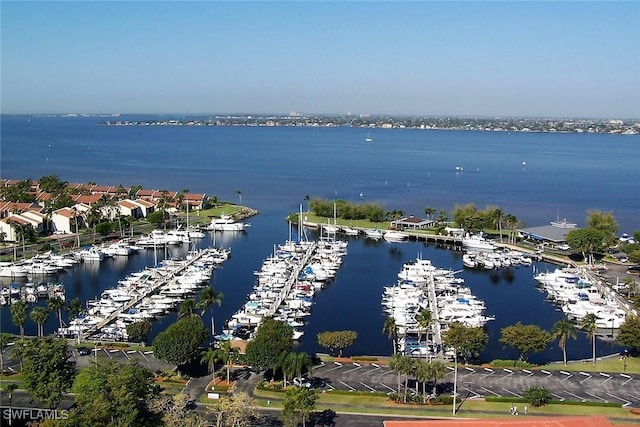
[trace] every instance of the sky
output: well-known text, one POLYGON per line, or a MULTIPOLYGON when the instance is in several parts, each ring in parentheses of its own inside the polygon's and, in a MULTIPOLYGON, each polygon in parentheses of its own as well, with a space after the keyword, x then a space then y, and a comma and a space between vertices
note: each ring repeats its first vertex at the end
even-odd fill
POLYGON ((640 1, 562 2, 297 1, 227 2, 155 1, 111 2, 0 1, 1 68, 1 110, 3 114, 138 113, 220 114, 231 113, 377 114, 443 116, 505 116, 607 118, 640 118, 640 1))

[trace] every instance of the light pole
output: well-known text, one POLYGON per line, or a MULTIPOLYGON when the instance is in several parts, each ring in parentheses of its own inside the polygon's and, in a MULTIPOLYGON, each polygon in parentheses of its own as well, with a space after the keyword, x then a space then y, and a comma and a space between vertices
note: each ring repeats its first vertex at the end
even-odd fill
POLYGON ((454 375, 453 394, 453 398, 452 415, 455 416, 456 414, 456 408, 457 386, 457 352, 454 348, 454 375))

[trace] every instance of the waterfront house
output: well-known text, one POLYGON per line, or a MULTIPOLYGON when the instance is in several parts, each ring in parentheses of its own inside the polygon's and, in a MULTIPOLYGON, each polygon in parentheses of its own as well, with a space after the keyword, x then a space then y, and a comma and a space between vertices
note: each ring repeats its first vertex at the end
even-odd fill
POLYGON ((412 215, 398 220, 391 221, 390 225, 392 229, 401 230, 414 230, 427 229, 435 224, 435 220, 424 219, 418 218, 412 215))

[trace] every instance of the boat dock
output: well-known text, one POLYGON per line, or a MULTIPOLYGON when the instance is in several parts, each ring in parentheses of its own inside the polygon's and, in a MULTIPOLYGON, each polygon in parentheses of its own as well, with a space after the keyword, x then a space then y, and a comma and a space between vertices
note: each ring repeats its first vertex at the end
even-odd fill
POLYGON ((156 282, 153 286, 148 288, 142 293, 133 298, 120 308, 116 310, 101 321, 95 325, 82 332, 82 338, 87 339, 108 325, 116 320, 118 316, 128 311, 140 303, 143 299, 159 292, 162 287, 176 283, 181 274, 190 266, 204 257, 214 252, 213 248, 207 248, 197 252, 189 259, 177 266, 163 277, 156 282))
POLYGON ((303 268, 307 265, 311 258, 315 254, 317 247, 317 243, 313 242, 306 250, 301 260, 295 266, 290 276, 287 280, 280 295, 274 301, 273 305, 267 310, 267 317, 272 317, 276 312, 286 298, 286 297, 290 295, 293 285, 297 282, 299 276, 303 268))

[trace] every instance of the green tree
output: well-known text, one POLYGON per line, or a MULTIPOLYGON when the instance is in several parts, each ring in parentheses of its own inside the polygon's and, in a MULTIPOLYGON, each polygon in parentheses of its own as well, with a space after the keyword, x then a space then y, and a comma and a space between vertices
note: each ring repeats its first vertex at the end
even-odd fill
POLYGON ((567 244, 573 249, 582 253, 583 257, 588 264, 592 264, 593 254, 596 250, 601 249, 605 238, 604 232, 594 228, 582 228, 572 230, 567 233, 566 238, 567 244))
POLYGON ((206 286, 200 293, 199 300, 195 307, 201 309, 201 317, 211 306, 211 333, 212 337, 215 337, 215 333, 214 314, 213 309, 214 303, 221 307, 222 300, 225 295, 221 292, 216 292, 212 286, 206 286))
POLYGON ((201 356, 200 363, 206 363, 207 365, 208 372, 211 373, 215 371, 215 366, 217 362, 222 362, 221 357, 222 355, 219 350, 215 348, 210 347, 205 351, 203 351, 201 356))
POLYGON ((520 321, 516 324, 501 329, 501 337, 499 341, 506 346, 510 346, 520 352, 520 357, 523 361, 527 360, 529 354, 540 352, 546 349, 552 340, 551 334, 538 326, 530 324, 524 325, 520 321))
POLYGON ((580 327, 585 330, 589 339, 592 343, 592 363, 595 367, 596 363, 596 336, 597 327, 596 323, 598 319, 597 315, 593 313, 589 313, 580 321, 580 327))
POLYGON ((343 351, 346 348, 354 344, 357 338, 357 332, 349 330, 343 330, 341 331, 328 331, 322 332, 317 335, 317 340, 319 345, 330 349, 333 354, 337 353, 339 357, 342 357, 343 351))
POLYGON ((125 364, 119 363, 111 359, 100 358, 96 364, 92 364, 82 369, 74 381, 73 388, 75 395, 76 406, 71 411, 69 420, 71 425, 85 426, 94 425, 112 426, 139 425, 148 425, 148 403, 156 392, 153 386, 154 374, 136 360, 132 360, 125 364))
POLYGON ((127 324, 126 329, 127 334, 130 341, 146 341, 147 337, 151 331, 153 325, 150 319, 144 319, 139 321, 127 324))
POLYGON ((56 295, 52 296, 47 302, 47 306, 49 310, 56 313, 58 319, 59 325, 60 330, 63 328, 62 311, 65 307, 65 303, 63 299, 56 295))
POLYGON ((629 347, 635 349, 636 351, 640 350, 640 317, 633 315, 629 315, 621 326, 619 330, 616 338, 618 343, 622 346, 629 347))
POLYGON ((553 326, 551 332, 552 338, 558 340, 558 344, 563 354, 563 358, 564 366, 567 366, 567 361, 566 344, 568 339, 571 338, 576 339, 577 337, 575 327, 571 322, 565 319, 563 319, 556 322, 553 326))
POLYGON ((38 337, 44 336, 44 331, 43 326, 49 318, 49 311, 43 307, 38 306, 33 308, 29 315, 31 319, 37 326, 37 333, 38 337))
POLYGON ((149 214, 146 218, 148 222, 157 226, 161 224, 164 220, 164 212, 159 210, 153 212, 149 214))
POLYGON ((105 237, 107 236, 112 232, 113 228, 113 224, 110 222, 99 222, 95 227, 96 232, 102 236, 105 237))
POLYGON ((276 368, 283 352, 289 352, 293 343, 293 328, 285 322, 279 321, 272 318, 265 318, 257 330, 254 339, 249 342, 246 348, 246 356, 247 362, 252 369, 258 372, 276 368))
POLYGON ((403 401, 406 402, 408 385, 408 378, 409 374, 413 372, 414 368, 414 363, 411 358, 399 353, 395 353, 390 359, 389 366, 391 370, 396 371, 397 375, 397 394, 400 395, 400 376, 403 375, 405 376, 404 389, 404 396, 403 401))
POLYGON ((199 347, 208 336, 208 331, 199 316, 187 316, 179 319, 165 330, 159 333, 153 341, 154 355, 161 360, 177 365, 179 367, 188 363, 196 359, 199 354, 199 347))
POLYGON ((215 363, 219 361, 226 365, 226 371, 227 383, 230 383, 230 372, 232 364, 237 358, 239 354, 239 350, 238 347, 233 347, 230 341, 223 341, 217 349, 208 349, 200 362, 207 363, 210 371, 215 367, 215 363))
POLYGON ((435 360, 430 362, 430 366, 429 371, 431 375, 430 377, 433 381, 433 391, 432 395, 437 395, 437 384, 438 380, 444 379, 447 373, 447 369, 445 364, 439 360, 435 360))
POLYGON ((425 340, 428 340, 429 331, 431 328, 433 321, 433 315, 429 309, 424 309, 418 313, 415 317, 418 325, 418 343, 420 343, 422 336, 424 330, 425 336, 425 340))
POLYGON ((459 322, 451 322, 447 330, 443 333, 442 338, 443 344, 447 347, 455 349, 456 353, 460 354, 466 363, 472 358, 478 357, 487 345, 489 339, 488 335, 482 327, 474 327, 468 326, 459 322))
MULTIPOLYGON (((3 391, 7 394, 8 398, 9 406, 9 412, 11 415, 12 411, 12 399, 14 391, 18 389, 18 385, 15 383, 8 383, 3 386, 3 391)), ((12 424, 12 417, 9 417, 8 425, 11 426, 12 424)))
POLYGON ((24 340, 24 326, 27 320, 27 310, 28 306, 26 302, 22 300, 19 300, 11 304, 10 309, 11 314, 12 318, 12 322, 19 327, 20 331, 21 339, 24 340))
POLYGON ((312 372, 313 362, 310 356, 305 352, 300 352, 298 353, 290 353, 293 355, 291 359, 291 366, 292 374, 297 377, 301 377, 303 372, 306 371, 310 374, 312 372))
POLYGON ((15 338, 13 334, 7 333, 0 333, 0 374, 4 374, 4 353, 10 343, 13 342, 14 338, 15 338))
POLYGON ((422 360, 416 360, 414 364, 414 375, 416 379, 416 394, 417 392, 418 382, 422 383, 422 391, 423 403, 427 403, 427 390, 426 385, 427 381, 431 378, 431 365, 429 362, 422 360))
POLYGON ((550 402, 551 398, 551 393, 544 387, 531 386, 524 390, 523 399, 534 407, 538 407, 543 406, 550 402))
POLYGON ((394 316, 388 316, 385 320, 382 332, 386 334, 388 338, 392 340, 393 346, 393 353, 395 354, 397 350, 396 337, 397 339, 397 327, 394 316))
POLYGON ((178 312, 178 316, 179 318, 187 316, 193 316, 195 313, 196 306, 195 302, 191 299, 187 299, 183 301, 183 302, 180 306, 178 312))
POLYGON ((432 207, 425 207, 424 210, 424 212, 428 219, 431 220, 433 215, 437 212, 437 209, 436 209, 432 207))
POLYGON ((305 427, 310 415, 314 410, 318 396, 315 390, 304 388, 293 387, 286 390, 283 404, 282 417, 287 426, 297 426, 301 420, 303 427, 305 427))
POLYGON ((48 408, 56 408, 72 384, 75 374, 75 364, 70 360, 71 354, 68 348, 66 340, 49 336, 40 339, 26 341, 20 352, 23 362, 22 373, 25 387, 32 397, 45 403, 48 408))
POLYGON ((588 227, 598 230, 602 232, 604 236, 604 243, 608 245, 612 245, 616 243, 617 238, 616 237, 619 227, 615 219, 613 212, 605 212, 597 210, 588 211, 587 221, 588 227))

